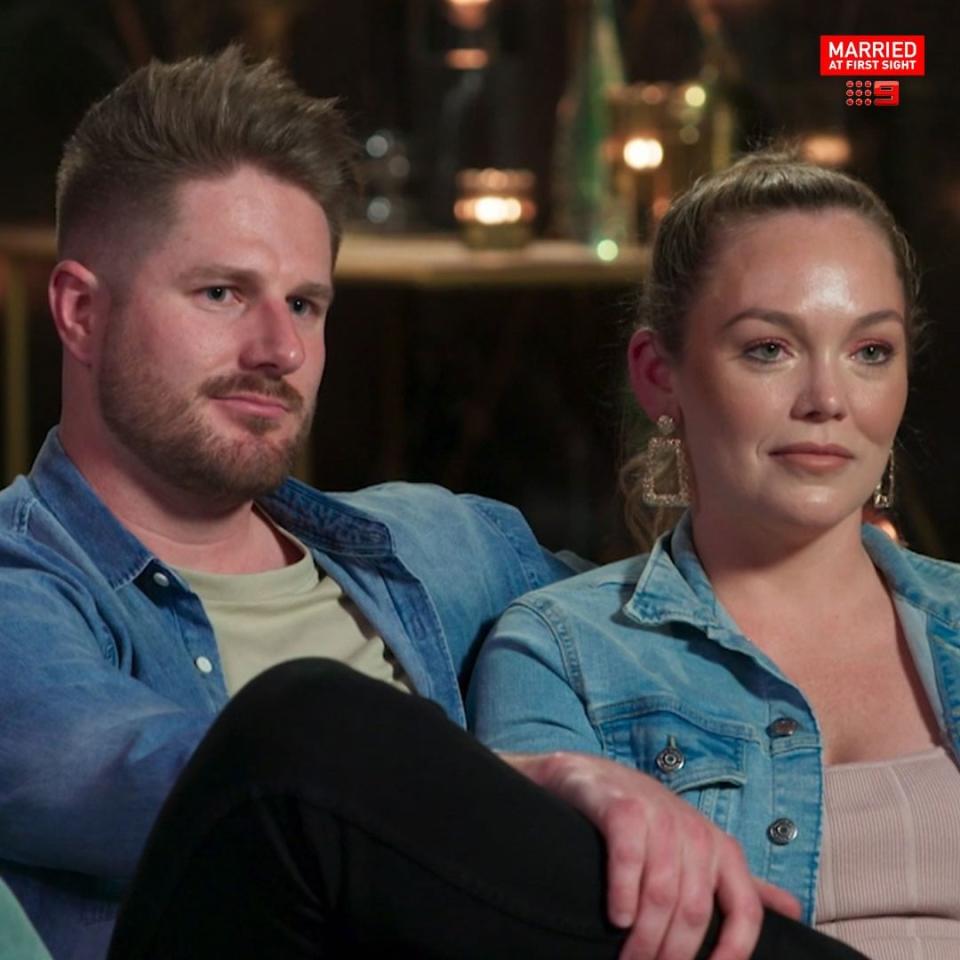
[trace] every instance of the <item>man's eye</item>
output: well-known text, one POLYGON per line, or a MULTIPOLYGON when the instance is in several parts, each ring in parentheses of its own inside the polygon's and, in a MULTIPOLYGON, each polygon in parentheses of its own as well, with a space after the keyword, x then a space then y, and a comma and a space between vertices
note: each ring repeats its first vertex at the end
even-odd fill
POLYGON ((301 316, 309 314, 314 311, 314 306, 312 302, 304 298, 298 297, 291 297, 288 301, 292 312, 296 315, 301 316))
POLYGON ((213 302, 218 303, 226 302, 229 296, 230 292, 229 288, 225 286, 212 286, 204 289, 204 294, 207 299, 213 302))

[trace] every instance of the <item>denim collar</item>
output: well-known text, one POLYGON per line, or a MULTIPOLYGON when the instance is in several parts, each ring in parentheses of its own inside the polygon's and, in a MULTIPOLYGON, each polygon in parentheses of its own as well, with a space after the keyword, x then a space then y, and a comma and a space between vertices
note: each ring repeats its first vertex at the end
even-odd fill
POLYGON ((960 628, 960 565, 920 555, 897 545, 884 533, 872 525, 864 525, 862 529, 863 543, 874 564, 880 570, 893 594, 954 631, 960 628))
MULTIPOLYGON (((36 492, 67 530, 78 542, 93 547, 90 556, 113 589, 132 582, 152 563, 161 562, 116 517, 102 501, 66 453, 59 438, 58 427, 48 433, 28 477, 36 492)), ((278 490, 257 501, 277 523, 315 548, 330 554, 374 559, 392 556, 395 552, 393 539, 387 526, 351 504, 350 495, 336 496, 321 493, 296 480, 287 479, 278 490)))
POLYGON ((745 640, 735 623, 719 602, 694 548, 690 513, 686 511, 674 528, 656 541, 632 595, 624 607, 624 613, 633 620, 643 625, 655 625, 667 622, 690 624, 715 639, 738 646, 745 640))
POLYGON ((38 495, 76 542, 93 548, 88 554, 114 590, 134 581, 155 558, 139 540, 123 526, 104 504, 65 452, 56 426, 48 434, 34 462, 29 479, 38 495))
MULTIPOLYGON (((674 529, 660 537, 652 549, 634 592, 624 607, 624 614, 640 624, 659 624, 667 622, 689 623, 716 639, 742 638, 742 633, 720 603, 700 562, 693 545, 691 516, 688 510, 682 517, 674 529)), ((916 554, 896 544, 885 533, 866 523, 862 529, 862 541, 872 561, 880 571, 894 595, 955 631, 960 624, 960 566, 916 554)))

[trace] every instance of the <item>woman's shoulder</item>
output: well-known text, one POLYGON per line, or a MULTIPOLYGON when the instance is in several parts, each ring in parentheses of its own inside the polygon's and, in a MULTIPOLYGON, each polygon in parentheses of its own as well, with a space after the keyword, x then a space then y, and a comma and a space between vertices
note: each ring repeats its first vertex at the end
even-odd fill
POLYGON ((614 586, 627 582, 635 586, 650 558, 650 553, 643 553, 592 568, 564 581, 551 585, 560 588, 569 585, 579 590, 591 590, 614 586))
POLYGON ((603 597, 628 597, 633 593, 649 559, 649 554, 641 554, 596 567, 523 595, 515 603, 536 607, 554 606, 563 607, 575 607, 582 603, 603 602, 603 597))

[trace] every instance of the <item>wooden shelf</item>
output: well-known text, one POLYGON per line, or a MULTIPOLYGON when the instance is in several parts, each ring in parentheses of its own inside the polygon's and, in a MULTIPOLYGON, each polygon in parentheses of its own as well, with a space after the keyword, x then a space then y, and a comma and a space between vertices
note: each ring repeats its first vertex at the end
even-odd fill
POLYGON ((640 281, 648 265, 648 248, 627 246, 613 262, 602 262, 587 245, 555 240, 536 241, 519 250, 471 250, 454 235, 384 235, 349 233, 344 237, 335 273, 335 280, 340 283, 393 285, 427 289, 528 286, 557 287, 629 286, 640 281))

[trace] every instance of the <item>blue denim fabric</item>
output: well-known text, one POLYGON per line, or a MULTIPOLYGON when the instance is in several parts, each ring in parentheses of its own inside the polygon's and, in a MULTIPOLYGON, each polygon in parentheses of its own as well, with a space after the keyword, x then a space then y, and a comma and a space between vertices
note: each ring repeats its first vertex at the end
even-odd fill
MULTIPOLYGON (((153 555, 114 518, 66 456, 54 430, 47 440, 29 477, 20 477, 0 495, 0 868, 57 960, 85 960, 104 956, 118 899, 164 796, 227 697, 213 631, 199 600, 175 572, 153 555), (196 664, 205 657, 214 668, 206 674, 196 664)), ((437 701, 456 723, 465 720, 460 693, 480 638, 513 597, 571 573, 569 567, 539 547, 521 515, 507 505, 423 485, 390 484, 348 495, 325 495, 291 480, 261 504, 271 516, 310 547, 318 564, 344 588, 385 640, 420 693, 437 701)))
MULTIPOLYGON (((812 922, 821 836, 822 804, 822 752, 817 720, 803 694, 740 631, 718 601, 692 546, 688 516, 671 534, 657 542, 651 554, 609 565, 522 598, 509 607, 481 651, 468 698, 468 716, 476 734, 494 749, 535 752, 576 749, 631 765, 668 786, 741 843, 753 874, 788 889, 802 902, 807 922, 812 922), (796 839, 778 846, 767 832, 782 817, 797 826, 796 839), (792 736, 772 724, 783 717, 797 722, 792 736)), ((896 546, 883 533, 864 527, 864 545, 886 579, 923 682, 956 757, 960 743, 960 567, 913 554, 896 546)))

